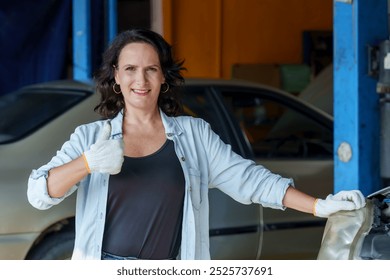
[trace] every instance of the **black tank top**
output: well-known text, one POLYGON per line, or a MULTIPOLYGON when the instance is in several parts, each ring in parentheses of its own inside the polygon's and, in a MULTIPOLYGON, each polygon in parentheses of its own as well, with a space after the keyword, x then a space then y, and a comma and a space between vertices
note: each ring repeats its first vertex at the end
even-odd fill
POLYGON ((119 174, 110 176, 105 229, 103 244, 103 251, 113 254, 126 257, 134 257, 142 259, 162 259, 175 258, 179 251, 181 240, 181 232, 185 183, 182 168, 174 150, 174 142, 168 139, 165 144, 155 153, 146 157, 136 158, 125 157, 121 172, 119 174))

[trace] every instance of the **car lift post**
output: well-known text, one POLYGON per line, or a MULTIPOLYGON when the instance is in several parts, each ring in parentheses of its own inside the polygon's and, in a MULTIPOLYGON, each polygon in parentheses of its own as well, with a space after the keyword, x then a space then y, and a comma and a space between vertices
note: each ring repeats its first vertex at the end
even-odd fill
MULTIPOLYGON (((73 63, 73 79, 88 82, 92 79, 92 74, 91 27, 91 0, 73 0, 72 4, 73 10, 73 63)), ((116 36, 117 30, 117 0, 106 0, 105 7, 107 15, 107 43, 111 41, 116 36)))
POLYGON ((388 38, 388 29, 387 0, 334 0, 334 129, 334 191, 337 192, 342 190, 359 189, 366 195, 382 188, 380 174, 380 121, 379 96, 376 91, 377 80, 368 74, 369 64, 368 52, 369 46, 377 45, 382 41, 388 38))
POLYGON ((73 0, 72 4, 73 12, 73 78, 76 80, 85 81, 89 81, 91 77, 92 70, 91 69, 91 26, 90 28, 91 20, 91 0, 73 0))

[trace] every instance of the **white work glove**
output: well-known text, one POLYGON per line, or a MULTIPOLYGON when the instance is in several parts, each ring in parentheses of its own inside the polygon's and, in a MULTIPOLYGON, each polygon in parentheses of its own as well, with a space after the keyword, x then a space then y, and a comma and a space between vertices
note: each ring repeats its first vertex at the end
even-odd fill
POLYGON ((106 122, 95 144, 91 145, 90 149, 83 154, 86 166, 89 173, 94 172, 108 173, 112 175, 117 174, 121 171, 121 168, 124 160, 123 141, 122 139, 109 139, 111 134, 111 124, 108 122, 106 122))
POLYGON ((355 210, 359 209, 365 206, 366 202, 365 203, 365 198, 362 193, 358 190, 352 190, 350 191, 341 191, 335 195, 329 194, 325 200, 321 199, 316 199, 313 209, 313 214, 318 217, 322 217, 327 218, 332 214, 344 210, 348 211, 355 210))

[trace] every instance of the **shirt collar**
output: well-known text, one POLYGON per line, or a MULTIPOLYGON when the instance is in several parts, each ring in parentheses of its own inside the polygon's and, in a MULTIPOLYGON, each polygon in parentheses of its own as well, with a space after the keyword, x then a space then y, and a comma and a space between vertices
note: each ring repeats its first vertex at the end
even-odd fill
POLYGON ((180 135, 183 131, 181 127, 178 124, 175 118, 176 117, 170 117, 165 114, 160 107, 160 114, 163 124, 167 138, 171 138, 174 135, 180 135))
POLYGON ((122 135, 122 131, 123 115, 123 108, 111 121, 111 133, 112 137, 119 134, 120 135, 122 135))
MULTIPOLYGON (((176 122, 174 117, 169 117, 160 109, 159 108, 160 114, 167 137, 170 138, 174 135, 179 135, 183 132, 181 127, 176 122)), ((123 112, 123 108, 111 121, 111 128, 112 126, 111 135, 113 137, 118 134, 122 135, 123 112)))

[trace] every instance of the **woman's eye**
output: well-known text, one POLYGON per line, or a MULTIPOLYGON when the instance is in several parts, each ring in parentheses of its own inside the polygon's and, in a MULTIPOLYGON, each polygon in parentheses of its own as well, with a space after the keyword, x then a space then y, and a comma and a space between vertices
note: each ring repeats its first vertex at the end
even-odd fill
POLYGON ((134 71, 137 69, 135 67, 131 66, 130 66, 126 68, 126 71, 134 71))
POLYGON ((156 72, 157 70, 157 68, 152 68, 154 67, 150 68, 147 70, 151 72, 156 72))

